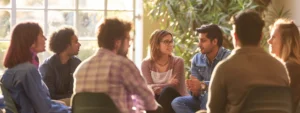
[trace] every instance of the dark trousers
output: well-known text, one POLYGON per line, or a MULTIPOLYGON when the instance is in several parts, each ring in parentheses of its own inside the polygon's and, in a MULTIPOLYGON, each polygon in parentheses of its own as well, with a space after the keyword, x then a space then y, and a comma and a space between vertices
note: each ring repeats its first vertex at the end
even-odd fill
POLYGON ((164 113, 163 110, 162 106, 159 105, 157 109, 155 111, 151 111, 147 110, 146 113, 164 113))
POLYGON ((155 97, 158 103, 162 106, 163 110, 163 113, 175 113, 175 112, 172 107, 171 104, 172 101, 177 97, 181 96, 179 92, 177 92, 177 90, 172 87, 165 87, 160 94, 161 95, 155 95, 155 97))

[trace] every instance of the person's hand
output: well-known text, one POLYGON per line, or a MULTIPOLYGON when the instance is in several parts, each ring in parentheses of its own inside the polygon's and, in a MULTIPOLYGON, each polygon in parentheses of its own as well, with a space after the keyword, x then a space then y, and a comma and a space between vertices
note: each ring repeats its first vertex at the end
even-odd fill
POLYGON ((185 80, 185 82, 188 90, 189 89, 191 88, 191 82, 189 82, 193 79, 198 79, 194 76, 190 75, 190 79, 185 80))
POLYGON ((197 92, 195 91, 199 92, 201 90, 202 82, 197 79, 190 79, 190 83, 189 81, 190 86, 189 90, 193 91, 191 92, 197 92))
POLYGON ((174 86, 177 86, 179 83, 178 79, 174 78, 170 80, 169 83, 170 84, 174 86))
POLYGON ((154 87, 153 89, 155 94, 158 95, 160 95, 162 88, 160 87, 154 87))
POLYGON ((201 94, 201 91, 202 87, 201 89, 203 82, 199 81, 196 77, 192 76, 191 75, 190 79, 186 80, 186 84, 188 89, 192 92, 192 95, 196 97, 199 96, 200 92, 201 94))

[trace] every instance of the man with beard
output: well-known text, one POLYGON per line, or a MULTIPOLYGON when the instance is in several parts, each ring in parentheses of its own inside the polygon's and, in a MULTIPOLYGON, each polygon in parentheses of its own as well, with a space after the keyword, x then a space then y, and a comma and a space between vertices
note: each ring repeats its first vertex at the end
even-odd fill
POLYGON ((39 70, 48 88, 50 93, 51 99, 56 100, 60 100, 64 101, 68 106, 70 102, 70 98, 73 93, 73 73, 77 67, 81 62, 82 61, 75 56, 79 53, 79 49, 81 45, 78 41, 78 39, 72 28, 68 28, 66 27, 61 29, 51 34, 49 46, 50 50, 54 52, 55 54, 45 60, 43 64, 39 67, 39 70))
POLYGON ((135 64, 126 57, 129 46, 130 37, 129 33, 131 29, 131 23, 119 20, 120 19, 105 19, 103 23, 98 27, 98 32, 97 36, 98 40, 98 45, 100 48, 95 54, 86 60, 81 63, 74 73, 75 83, 74 93, 87 92, 101 92, 105 93, 110 96, 113 101, 121 113, 131 113, 136 111, 131 110, 135 103, 133 103, 132 97, 136 97, 141 100, 144 104, 143 108, 146 110, 156 110, 158 106, 155 101, 154 94, 148 87, 144 79, 141 75, 138 69, 135 64))
POLYGON ((193 113, 199 110, 206 110, 207 94, 207 87, 208 87, 212 72, 215 67, 218 63, 220 61, 226 58, 230 53, 231 52, 223 47, 222 46, 223 39, 223 35, 222 31, 217 25, 213 24, 208 24, 210 25, 203 25, 199 28, 196 29, 199 34, 199 39, 198 48, 199 46, 201 52, 196 54, 193 58, 192 60, 191 69, 191 74, 190 79, 186 80, 186 84, 188 89, 189 89, 191 96, 186 96, 178 97, 172 101, 172 106, 176 113, 193 113))

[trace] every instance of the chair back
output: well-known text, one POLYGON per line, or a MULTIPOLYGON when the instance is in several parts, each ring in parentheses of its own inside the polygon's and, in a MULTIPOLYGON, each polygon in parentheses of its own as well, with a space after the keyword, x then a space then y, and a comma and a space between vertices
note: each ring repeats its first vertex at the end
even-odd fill
POLYGON ((74 95, 72 99, 72 113, 119 113, 119 111, 118 109, 111 98, 110 98, 107 94, 103 93, 85 92, 81 92, 74 95))
POLYGON ((246 96, 245 100, 242 106, 241 111, 240 113, 292 113, 292 102, 291 91, 289 87, 275 86, 256 86, 250 90, 246 96))
POLYGON ((10 92, 3 86, 2 82, 0 82, 0 86, 2 91, 2 93, 4 97, 4 101, 6 112, 7 113, 11 113, 9 112, 14 113, 18 113, 18 111, 16 105, 11 96, 10 92), (7 111, 8 110, 10 111, 7 111))

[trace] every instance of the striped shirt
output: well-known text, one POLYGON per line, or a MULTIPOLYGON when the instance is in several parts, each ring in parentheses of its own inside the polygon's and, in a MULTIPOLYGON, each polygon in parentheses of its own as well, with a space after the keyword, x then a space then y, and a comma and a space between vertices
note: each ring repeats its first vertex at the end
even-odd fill
POLYGON ((118 55, 107 49, 101 48, 92 56, 84 61, 79 65, 74 73, 74 93, 85 92, 103 92, 109 95, 112 99, 121 112, 122 113, 130 113, 135 112, 132 110, 133 104, 132 95, 136 95, 139 99, 145 103, 143 107, 146 110, 153 110, 157 109, 157 105, 154 98, 154 94, 147 86, 146 82, 133 62, 126 58, 122 56, 118 55))

